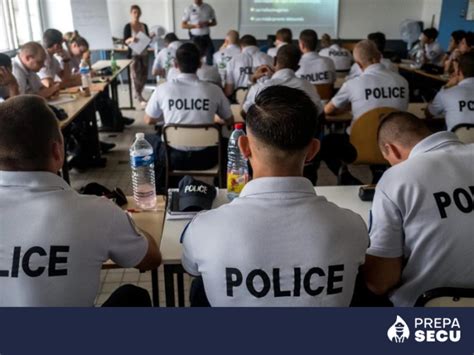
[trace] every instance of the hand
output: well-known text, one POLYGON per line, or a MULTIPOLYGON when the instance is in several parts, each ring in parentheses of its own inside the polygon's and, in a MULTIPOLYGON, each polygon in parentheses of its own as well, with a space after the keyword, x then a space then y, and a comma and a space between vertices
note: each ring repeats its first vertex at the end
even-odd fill
POLYGON ((156 38, 156 33, 152 32, 150 35, 150 37, 152 40, 155 36, 156 38))
POLYGON ((446 88, 450 88, 459 84, 460 80, 459 76, 454 74, 449 80, 447 84, 445 86, 446 88))
POLYGON ((16 79, 10 71, 6 68, 2 66, 0 66, 0 85, 2 86, 6 86, 17 85, 17 83, 16 79))
POLYGON ((267 65, 263 65, 259 67, 253 75, 252 77, 252 81, 256 82, 257 81, 261 78, 265 76, 272 76, 274 73, 274 69, 267 65))
POLYGON ((52 87, 51 86, 52 90, 52 96, 54 96, 58 94, 61 89, 61 83, 54 83, 52 87))
POLYGON ((209 23, 206 21, 202 21, 204 22, 199 22, 199 28, 205 28, 209 26, 209 23))
POLYGON ((68 60, 70 59, 70 55, 69 54, 66 50, 62 49, 61 51, 56 54, 64 60, 68 60))

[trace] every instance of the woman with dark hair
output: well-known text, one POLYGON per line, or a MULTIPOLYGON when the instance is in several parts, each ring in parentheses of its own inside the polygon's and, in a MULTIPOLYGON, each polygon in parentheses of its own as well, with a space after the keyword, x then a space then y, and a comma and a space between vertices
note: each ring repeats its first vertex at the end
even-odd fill
MULTIPOLYGON (((139 100, 142 107, 146 107, 146 100, 143 98, 142 93, 148 77, 148 53, 146 49, 141 53, 136 53, 129 49, 129 58, 133 58, 133 62, 131 67, 132 71, 132 78, 135 90, 135 97, 139 100)), ((126 25, 124 29, 124 41, 127 46, 138 41, 137 37, 140 32, 142 32, 149 36, 148 26, 140 21, 140 18, 142 14, 141 8, 137 5, 132 5, 130 10, 131 18, 131 22, 126 25)))

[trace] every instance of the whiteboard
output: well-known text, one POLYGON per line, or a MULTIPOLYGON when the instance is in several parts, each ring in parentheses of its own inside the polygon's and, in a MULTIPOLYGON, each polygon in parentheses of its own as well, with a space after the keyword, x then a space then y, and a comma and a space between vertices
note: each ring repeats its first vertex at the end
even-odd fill
MULTIPOLYGON (((212 6, 216 12, 217 26, 211 28, 211 38, 216 39, 225 39, 227 32, 231 29, 238 30, 239 26, 239 8, 240 0, 206 0, 205 2, 212 6)), ((174 16, 175 32, 180 39, 188 39, 189 37, 188 31, 181 29, 182 18, 184 13, 185 8, 193 3, 193 0, 174 0, 174 16)))
POLYGON ((71 0, 71 4, 74 28, 80 33, 80 35, 87 39, 90 45, 90 50, 101 50, 113 48, 111 29, 108 13, 107 2, 106 0, 71 0))

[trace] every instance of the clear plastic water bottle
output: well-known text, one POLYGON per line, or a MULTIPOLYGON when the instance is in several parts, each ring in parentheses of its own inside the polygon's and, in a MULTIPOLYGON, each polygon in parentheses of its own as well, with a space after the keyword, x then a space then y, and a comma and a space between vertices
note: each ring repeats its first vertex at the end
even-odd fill
POLYGON ((227 187, 227 196, 231 201, 239 196, 244 187, 249 180, 249 173, 247 160, 240 151, 238 144, 239 137, 244 136, 245 134, 243 124, 236 124, 235 129, 231 135, 229 140, 228 151, 227 187))
POLYGON ((112 72, 112 73, 116 74, 114 73, 119 70, 119 68, 115 57, 115 53, 113 50, 111 53, 111 59, 110 64, 112 72))
POLYGON ((92 84, 92 80, 91 75, 89 64, 83 59, 82 61, 81 59, 80 67, 79 71, 81 76, 81 84, 83 89, 87 91, 89 91, 92 84))
POLYGON ((139 207, 146 210, 154 209, 157 201, 156 197, 155 174, 154 159, 153 148, 145 139, 144 133, 137 133, 135 142, 130 149, 130 157, 132 173, 132 182, 134 199, 139 207))

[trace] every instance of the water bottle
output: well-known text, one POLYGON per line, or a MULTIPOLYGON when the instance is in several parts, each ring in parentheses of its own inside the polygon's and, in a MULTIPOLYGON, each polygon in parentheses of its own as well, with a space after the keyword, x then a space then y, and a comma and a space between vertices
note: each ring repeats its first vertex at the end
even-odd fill
POLYGON ((113 50, 111 53, 111 60, 110 64, 112 72, 113 73, 114 73, 119 70, 119 68, 117 62, 115 58, 115 53, 113 50))
POLYGON ((157 200, 156 196, 155 175, 154 159, 153 148, 145 139, 144 133, 137 133, 135 141, 130 149, 130 157, 132 173, 132 182, 134 199, 139 208, 146 210, 150 210, 155 208, 157 200))
POLYGON ((229 200, 232 200, 238 197, 246 184, 249 180, 249 172, 246 158, 241 154, 238 144, 239 137, 246 135, 243 130, 243 124, 236 124, 235 129, 231 135, 229 140, 228 151, 227 187, 227 195, 229 200))
POLYGON ((92 80, 89 66, 87 62, 83 59, 82 59, 80 64, 80 68, 79 70, 81 77, 81 84, 82 88, 86 94, 86 95, 90 95, 90 88, 92 84, 92 80))

